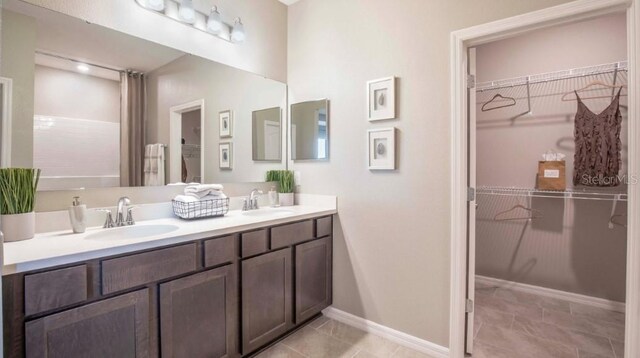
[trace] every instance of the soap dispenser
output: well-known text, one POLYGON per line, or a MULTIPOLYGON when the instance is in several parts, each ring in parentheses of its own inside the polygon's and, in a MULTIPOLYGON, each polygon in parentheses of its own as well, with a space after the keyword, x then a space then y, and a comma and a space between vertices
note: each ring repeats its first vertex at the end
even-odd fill
POLYGON ((84 233, 86 229, 86 218, 87 214, 86 205, 80 203, 78 196, 75 196, 71 207, 69 207, 69 215, 72 229, 74 233, 84 233))
POLYGON ((278 193, 275 188, 276 187, 272 187, 268 193, 269 200, 270 204, 271 207, 275 207, 279 206, 279 197, 278 193))

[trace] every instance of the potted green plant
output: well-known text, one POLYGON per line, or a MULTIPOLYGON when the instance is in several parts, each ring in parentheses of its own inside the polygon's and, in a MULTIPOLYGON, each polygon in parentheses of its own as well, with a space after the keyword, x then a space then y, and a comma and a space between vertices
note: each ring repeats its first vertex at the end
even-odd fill
POLYGON ((17 241, 29 239, 33 238, 35 233, 35 214, 34 210, 35 202, 35 197, 40 174, 40 169, 17 168, 2 168, 0 171, 0 218, 4 235, 5 242, 17 241))
POLYGON ((274 181, 278 183, 278 187, 279 199, 280 206, 290 206, 294 205, 294 175, 293 171, 285 170, 272 170, 267 172, 267 182, 271 182, 274 181))

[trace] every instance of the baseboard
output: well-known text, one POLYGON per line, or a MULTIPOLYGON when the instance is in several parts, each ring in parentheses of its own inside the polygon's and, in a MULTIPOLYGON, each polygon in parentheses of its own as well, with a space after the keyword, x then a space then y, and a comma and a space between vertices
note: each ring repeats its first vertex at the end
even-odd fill
POLYGON ((577 303, 610 310, 618 312, 625 312, 625 303, 574 293, 553 289, 505 280, 483 276, 476 275, 476 282, 507 288, 517 291, 534 294, 547 297, 565 300, 570 302, 577 303))
POLYGON ((327 317, 365 331, 382 337, 406 347, 422 352, 435 358, 449 358, 449 349, 445 347, 436 344, 399 331, 368 320, 337 309, 332 306, 323 310, 323 314, 327 317))

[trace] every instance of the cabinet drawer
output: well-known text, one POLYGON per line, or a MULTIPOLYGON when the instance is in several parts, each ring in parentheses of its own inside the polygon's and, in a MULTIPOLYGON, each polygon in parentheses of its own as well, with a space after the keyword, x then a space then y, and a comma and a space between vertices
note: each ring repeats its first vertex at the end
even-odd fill
POLYGON ((313 221, 311 220, 306 221, 275 227, 271 229, 271 250, 289 246, 296 243, 313 239, 313 221))
POLYGON ((333 217, 329 216, 328 217, 324 217, 322 218, 316 219, 316 233, 315 237, 319 238, 333 234, 332 233, 332 218, 333 217))
POLYGON ((87 299, 87 269, 86 265, 81 265, 73 267, 28 275, 24 277, 25 291, 24 301, 25 307, 25 315, 30 315, 54 309, 81 302, 87 299))
POLYGON ((197 267, 196 243, 184 245, 148 252, 102 261, 102 293, 107 294, 175 276, 194 271, 197 267))
POLYGON ((238 254, 237 249, 237 239, 236 234, 205 241, 204 244, 204 263, 205 267, 210 267, 234 261, 237 257, 238 254))
POLYGON ((267 229, 261 229, 261 230, 250 232, 248 232, 241 234, 241 245, 242 257, 246 257, 255 255, 269 251, 268 250, 268 234, 267 229))

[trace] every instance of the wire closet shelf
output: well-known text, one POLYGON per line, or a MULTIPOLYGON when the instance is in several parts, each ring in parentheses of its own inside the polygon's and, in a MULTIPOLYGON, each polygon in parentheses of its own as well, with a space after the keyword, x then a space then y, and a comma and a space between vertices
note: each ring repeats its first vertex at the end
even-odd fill
POLYGON ((476 92, 483 92, 489 90, 495 90, 508 88, 518 86, 530 85, 554 81, 565 80, 604 74, 614 74, 614 83, 619 72, 628 72, 628 61, 620 61, 614 63, 604 64, 593 66, 576 68, 565 70, 525 76, 478 83, 476 86, 476 92))
POLYGON ((533 188, 503 187, 491 186, 479 186, 476 191, 477 195, 491 195, 502 196, 525 197, 550 198, 563 199, 589 200, 610 201, 627 201, 627 193, 605 189, 597 190, 567 189, 563 191, 557 191, 541 190, 533 188))

